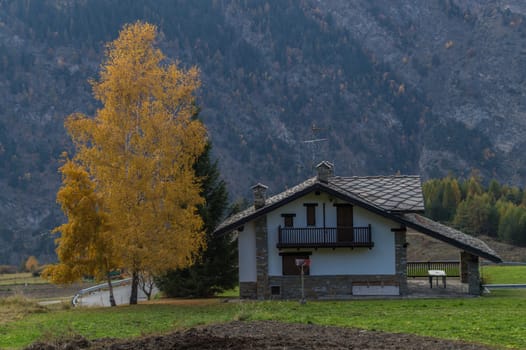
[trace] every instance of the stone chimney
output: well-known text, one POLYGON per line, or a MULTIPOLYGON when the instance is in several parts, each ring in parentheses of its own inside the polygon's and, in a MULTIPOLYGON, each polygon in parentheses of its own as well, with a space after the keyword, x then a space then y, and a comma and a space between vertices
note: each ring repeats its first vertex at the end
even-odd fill
POLYGON ((321 182, 328 183, 329 179, 330 178, 334 176, 333 171, 334 165, 331 163, 327 161, 323 161, 316 166, 317 172, 317 179, 321 182))
POLYGON ((265 206, 266 200, 266 191, 268 187, 260 183, 258 183, 252 187, 254 198, 254 205, 256 210, 265 206))

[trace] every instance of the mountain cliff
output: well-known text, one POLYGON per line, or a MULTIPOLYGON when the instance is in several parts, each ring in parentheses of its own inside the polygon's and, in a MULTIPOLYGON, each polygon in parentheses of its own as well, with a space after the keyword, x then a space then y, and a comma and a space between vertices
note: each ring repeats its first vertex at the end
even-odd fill
POLYGON ((0 207, 0 263, 19 263, 31 253, 48 262, 53 259, 53 239, 49 231, 64 219, 54 200, 60 181, 57 169, 62 151, 72 152, 70 140, 63 130, 64 117, 76 111, 92 115, 98 106, 92 97, 88 79, 96 77, 104 51, 104 43, 115 38, 122 24, 140 19, 159 25, 163 51, 184 66, 198 65, 204 83, 199 95, 200 117, 207 126, 223 174, 234 198, 248 196, 250 185, 263 181, 274 193, 312 174, 312 165, 324 158, 334 163, 338 174, 352 175, 408 173, 430 178, 451 173, 463 177, 476 168, 485 179, 493 178, 520 186, 526 178, 526 155, 524 98, 526 51, 522 46, 526 38, 526 4, 519 0, 382 0, 224 1, 40 0, 0 0, 0 207))

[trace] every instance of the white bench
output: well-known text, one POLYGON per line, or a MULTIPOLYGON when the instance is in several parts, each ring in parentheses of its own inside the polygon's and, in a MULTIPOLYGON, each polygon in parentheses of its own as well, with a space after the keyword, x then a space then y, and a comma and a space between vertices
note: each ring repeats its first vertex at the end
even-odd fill
POLYGON ((442 279, 443 287, 446 288, 446 274, 444 270, 428 270, 428 272, 430 287, 431 289, 433 286, 433 278, 436 278, 436 284, 438 288, 438 283, 440 276, 442 279))

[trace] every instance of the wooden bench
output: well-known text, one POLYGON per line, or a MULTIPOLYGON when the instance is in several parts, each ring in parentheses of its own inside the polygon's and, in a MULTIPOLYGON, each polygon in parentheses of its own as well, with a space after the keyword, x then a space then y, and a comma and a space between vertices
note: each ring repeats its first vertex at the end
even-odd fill
POLYGON ((439 282, 438 282, 440 277, 442 278, 443 288, 446 288, 446 274, 444 270, 428 270, 428 274, 429 278, 430 288, 433 288, 433 278, 435 278, 437 287, 439 282))

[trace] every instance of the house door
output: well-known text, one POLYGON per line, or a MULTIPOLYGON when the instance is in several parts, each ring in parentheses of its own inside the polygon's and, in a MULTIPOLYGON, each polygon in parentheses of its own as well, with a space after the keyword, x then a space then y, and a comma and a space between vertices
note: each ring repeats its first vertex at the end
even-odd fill
POLYGON ((337 242, 353 242, 353 209, 352 205, 337 205, 337 242))

